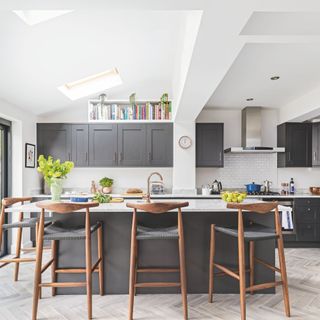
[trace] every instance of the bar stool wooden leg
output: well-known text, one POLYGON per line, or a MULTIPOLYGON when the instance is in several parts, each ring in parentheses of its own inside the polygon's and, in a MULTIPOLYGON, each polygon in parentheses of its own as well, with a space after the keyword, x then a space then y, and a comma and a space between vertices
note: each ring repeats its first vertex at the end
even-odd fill
POLYGON ((208 296, 209 303, 212 303, 213 301, 214 280, 214 266, 215 248, 215 225, 211 225, 210 244, 210 253, 209 272, 209 298, 208 296))
POLYGON ((103 226, 99 227, 97 231, 98 245, 98 259, 102 259, 101 260, 99 264, 99 291, 101 296, 105 295, 104 294, 104 272, 103 253, 103 232, 102 227, 103 226))
MULTIPOLYGON (((38 239, 39 227, 39 222, 37 222, 36 225, 35 229, 36 241, 36 248, 38 244, 37 243, 38 239)), ((42 289, 40 286, 39 291, 39 299, 43 298, 42 297, 42 289)), ((40 284, 42 281, 42 274, 40 274, 40 284)))
MULTIPOLYGON (((136 239, 135 250, 135 261, 136 259, 135 264, 135 284, 137 283, 137 279, 138 273, 137 274, 138 264, 138 242, 136 239)), ((138 288, 134 287, 134 294, 136 297, 137 293, 137 289, 138 288)))
MULTIPOLYGON (((254 279, 255 263, 254 258, 255 260, 255 245, 254 241, 250 241, 250 245, 249 243, 250 249, 250 286, 251 288, 254 284, 254 279)), ((251 295, 255 292, 252 290, 250 290, 250 293, 251 295)))
POLYGON ((245 320, 246 318, 246 285, 245 264, 245 255, 244 238, 244 234, 243 221, 242 212, 243 211, 239 210, 238 217, 238 248, 239 270, 240 292, 240 300, 241 316, 241 320, 245 320))
POLYGON ((35 274, 34 279, 34 290, 33 299, 32 316, 32 320, 36 320, 38 307, 40 289, 41 277, 42 260, 43 246, 44 223, 44 209, 42 209, 39 226, 37 243, 36 256, 35 274))
POLYGON ((180 207, 178 210, 178 222, 179 242, 179 250, 180 268, 181 290, 183 306, 184 318, 186 320, 188 319, 187 297, 187 284, 186 275, 185 256, 184 239, 184 235, 182 221, 182 215, 180 207))
MULTIPOLYGON (((20 258, 21 253, 21 249, 22 233, 22 228, 18 228, 17 232, 16 247, 16 258, 20 258)), ((16 262, 15 265, 14 277, 14 281, 18 281, 19 267, 19 262, 16 262)))
POLYGON ((92 319, 92 274, 91 270, 92 266, 91 247, 91 237, 90 216, 88 208, 86 211, 86 238, 85 242, 86 260, 86 280, 87 298, 88 318, 88 319, 92 319))
POLYGON ((131 242, 130 261, 130 270, 129 291, 129 312, 128 319, 131 320, 133 319, 133 309, 134 303, 135 283, 135 275, 136 255, 136 241, 137 243, 136 236, 136 224, 137 226, 136 217, 136 210, 134 210, 133 214, 131 238, 131 242))
MULTIPOLYGON (((57 266, 57 246, 58 242, 57 240, 53 240, 52 243, 52 257, 53 261, 51 267, 51 273, 52 283, 57 282, 57 276, 56 272, 57 266)), ((56 294, 56 287, 52 287, 52 296, 55 296, 56 294)))

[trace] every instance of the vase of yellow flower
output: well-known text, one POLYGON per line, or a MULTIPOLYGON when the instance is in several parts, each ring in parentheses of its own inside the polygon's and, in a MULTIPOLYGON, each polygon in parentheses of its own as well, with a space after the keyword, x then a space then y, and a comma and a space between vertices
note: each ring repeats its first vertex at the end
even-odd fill
POLYGON ((60 201, 63 188, 63 183, 66 178, 68 174, 74 166, 74 163, 71 161, 66 161, 62 164, 59 159, 53 160, 53 156, 48 156, 48 160, 41 154, 38 159, 38 172, 42 173, 45 181, 50 188, 52 200, 55 201, 60 201))

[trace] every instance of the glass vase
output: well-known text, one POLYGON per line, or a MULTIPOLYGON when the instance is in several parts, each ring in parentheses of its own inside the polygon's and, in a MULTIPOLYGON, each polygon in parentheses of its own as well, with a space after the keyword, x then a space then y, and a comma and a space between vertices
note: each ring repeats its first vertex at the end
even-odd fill
POLYGON ((59 201, 61 200, 61 196, 63 189, 63 179, 59 178, 52 178, 51 181, 50 189, 51 193, 51 197, 52 201, 59 201))

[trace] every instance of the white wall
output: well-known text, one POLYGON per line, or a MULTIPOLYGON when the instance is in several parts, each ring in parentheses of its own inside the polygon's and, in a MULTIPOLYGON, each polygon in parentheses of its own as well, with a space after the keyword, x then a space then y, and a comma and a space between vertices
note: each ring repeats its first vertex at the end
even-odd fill
MULTIPOLYGON (((27 196, 31 194, 32 190, 40 188, 40 180, 36 169, 30 168, 25 168, 24 158, 25 148, 25 143, 29 143, 36 144, 36 117, 29 113, 0 99, 0 117, 12 121, 12 196, 27 196)), ((23 242, 24 246, 29 244, 30 235, 29 230, 25 229, 23 236, 23 242)), ((15 237, 17 231, 13 229, 12 236, 15 237)), ((13 215, 13 220, 17 219, 17 215, 13 215)), ((12 246, 10 250, 15 250, 12 246)))
MULTIPOLYGON (((197 168, 196 173, 196 183, 197 187, 201 187, 201 185, 210 183, 215 179, 221 180, 225 188, 239 188, 245 184, 254 181, 261 184, 265 179, 271 180, 273 184, 273 188, 280 188, 281 182, 287 182, 293 177, 297 189, 307 189, 311 186, 316 186, 320 185, 320 168, 281 168, 277 169, 276 154, 241 154, 235 155, 229 154, 225 154, 225 164, 224 168, 197 168)), ((241 145, 241 109, 233 109, 210 108, 202 110, 197 119, 197 122, 224 122, 224 144, 225 148, 241 145)), ((276 142, 278 118, 278 111, 275 109, 264 109, 263 114, 262 131, 265 138, 263 144, 267 146, 276 146, 276 142)))

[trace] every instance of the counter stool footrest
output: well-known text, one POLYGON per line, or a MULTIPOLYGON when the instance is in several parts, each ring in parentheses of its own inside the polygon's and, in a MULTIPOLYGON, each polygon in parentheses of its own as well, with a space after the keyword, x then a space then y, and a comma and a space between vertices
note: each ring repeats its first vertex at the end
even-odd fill
POLYGON ((176 268, 142 268, 135 270, 139 273, 176 273, 180 272, 180 269, 176 268))
POLYGON ((235 272, 234 272, 231 270, 219 264, 215 263, 214 264, 215 267, 223 272, 228 275, 238 280, 240 279, 239 275, 237 273, 239 273, 239 271, 235 272))
POLYGON ((164 287, 181 287, 181 285, 180 283, 168 282, 148 282, 144 283, 136 283, 134 286, 137 288, 142 288, 155 287, 153 288, 159 287, 157 288, 164 287))
POLYGON ((283 285, 283 281, 277 281, 275 282, 265 283, 251 286, 247 288, 246 287, 246 291, 256 291, 266 289, 272 288, 281 285, 283 285))
MULTIPOLYGON (((70 274, 74 273, 75 274, 86 273, 86 269, 82 268, 74 268, 72 269, 57 269, 56 268, 55 273, 66 274, 70 274)), ((100 270, 96 269, 92 272, 97 272, 100 270)))
POLYGON ((54 261, 54 259, 52 259, 49 261, 42 267, 41 272, 41 273, 45 272, 48 268, 54 261))
POLYGON ((17 262, 21 263, 26 262, 34 262, 37 260, 34 258, 7 258, 9 259, 4 259, 0 260, 0 263, 7 263, 5 264, 10 263, 17 262))
POLYGON ((278 268, 260 259, 256 258, 255 257, 255 262, 256 262, 276 272, 282 273, 280 272, 282 271, 278 268))
MULTIPOLYGON (((214 276, 218 276, 219 277, 229 275, 224 272, 217 272, 219 273, 214 273, 214 276)), ((236 274, 239 274, 239 270, 235 269, 229 269, 236 274)), ((246 269, 245 272, 249 273, 250 271, 250 269, 246 269)))
POLYGON ((95 272, 95 270, 97 270, 99 264, 102 260, 101 256, 97 261, 92 267, 91 272, 95 272))
MULTIPOLYGON (((34 252, 36 251, 36 247, 32 247, 30 248, 21 248, 21 251, 24 252, 34 252)), ((43 250, 51 250, 51 247, 44 247, 43 250)))
POLYGON ((53 282, 49 283, 43 283, 39 284, 39 287, 56 287, 60 288, 67 287, 86 287, 86 282, 60 282, 53 282))

